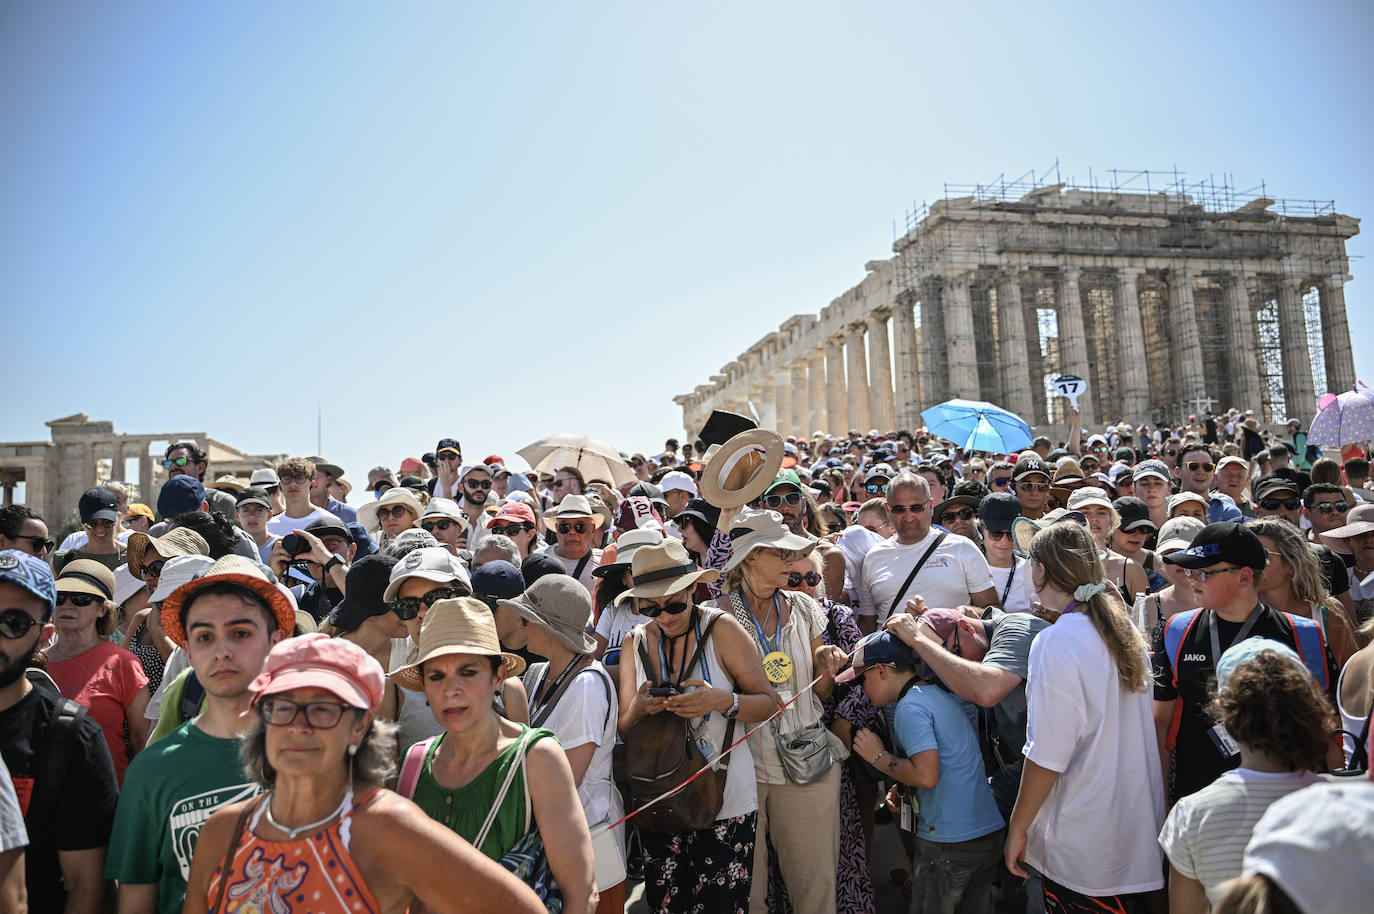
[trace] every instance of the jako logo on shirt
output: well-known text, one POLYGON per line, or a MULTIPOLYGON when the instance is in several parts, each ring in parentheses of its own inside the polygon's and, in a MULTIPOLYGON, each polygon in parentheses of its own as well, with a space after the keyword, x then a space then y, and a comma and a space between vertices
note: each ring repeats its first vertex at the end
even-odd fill
POLYGON ((1203 654, 1193 653, 1191 654, 1184 654, 1181 659, 1183 662, 1207 662, 1207 657, 1203 654))
POLYGON ((221 807, 252 798, 261 792, 256 782, 222 787, 180 800, 174 804, 169 818, 173 847, 184 880, 189 878, 189 869, 200 829, 212 814, 221 807))

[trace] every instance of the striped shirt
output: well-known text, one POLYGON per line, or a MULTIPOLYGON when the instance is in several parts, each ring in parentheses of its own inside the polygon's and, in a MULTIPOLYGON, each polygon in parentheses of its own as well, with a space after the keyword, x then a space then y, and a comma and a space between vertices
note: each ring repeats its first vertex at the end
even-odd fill
POLYGON ((1313 772, 1265 772, 1239 768, 1225 773, 1201 790, 1181 799, 1170 812, 1158 839, 1174 869, 1184 876, 1200 881, 1211 904, 1218 904, 1221 884, 1241 875, 1243 855, 1256 823, 1272 802, 1288 794, 1321 781, 1313 772))

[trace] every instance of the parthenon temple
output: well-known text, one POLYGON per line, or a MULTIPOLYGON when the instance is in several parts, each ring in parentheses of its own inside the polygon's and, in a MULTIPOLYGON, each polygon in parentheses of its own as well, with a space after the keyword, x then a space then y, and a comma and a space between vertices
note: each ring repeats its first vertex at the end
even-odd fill
POLYGON ((1089 385, 1080 403, 1085 428, 1121 421, 1158 423, 1210 409, 1254 409, 1263 422, 1281 422, 1289 414, 1310 422, 1320 394, 1348 390, 1356 381, 1343 287, 1351 279, 1345 241, 1358 233, 1359 220, 1336 212, 1333 201, 1272 200, 1262 190, 1240 193, 1221 183, 1159 180, 1160 173, 1140 172, 1085 186, 1028 178, 947 190, 943 199, 910 212, 892 258, 868 262, 866 278, 815 314, 795 314, 694 390, 675 397, 690 437, 715 407, 757 414, 762 425, 788 435, 916 428, 921 410, 953 397, 994 402, 1046 430, 1067 428, 1067 399, 1051 395, 1050 379, 1063 374, 1080 375, 1089 385))

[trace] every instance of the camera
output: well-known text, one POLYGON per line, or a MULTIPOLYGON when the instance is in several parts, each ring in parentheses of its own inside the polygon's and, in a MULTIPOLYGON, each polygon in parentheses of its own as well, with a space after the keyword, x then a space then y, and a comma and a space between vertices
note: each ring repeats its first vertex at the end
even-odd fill
POLYGON ((285 552, 293 558, 307 553, 311 551, 311 547, 305 538, 293 532, 285 535, 282 540, 282 546, 285 552))

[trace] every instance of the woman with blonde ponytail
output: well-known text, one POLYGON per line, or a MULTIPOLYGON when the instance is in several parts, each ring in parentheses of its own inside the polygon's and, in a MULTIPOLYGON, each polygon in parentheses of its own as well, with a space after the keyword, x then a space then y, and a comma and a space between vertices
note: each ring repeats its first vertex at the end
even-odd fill
POLYGON ((1096 543, 1084 525, 1063 520, 1037 532, 1029 548, 1031 579, 1038 601, 1037 612, 1057 620, 1037 636, 1031 648, 1027 682, 1028 717, 1024 772, 1008 831, 1005 859, 1011 872, 1025 877, 1024 863, 1043 875, 1046 912, 1144 911, 1144 894, 1164 888, 1162 854, 1156 839, 1164 819, 1165 801, 1153 720, 1147 647, 1106 579, 1096 543))

